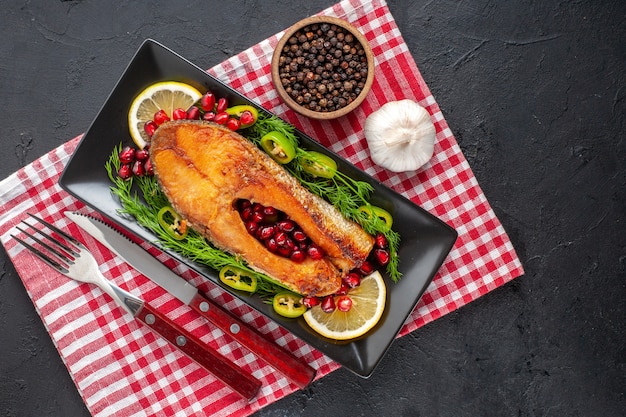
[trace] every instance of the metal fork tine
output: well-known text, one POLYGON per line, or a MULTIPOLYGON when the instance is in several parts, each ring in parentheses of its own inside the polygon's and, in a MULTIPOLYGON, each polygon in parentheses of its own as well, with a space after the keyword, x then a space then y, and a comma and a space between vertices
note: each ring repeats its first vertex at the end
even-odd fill
POLYGON ((30 213, 27 213, 30 217, 49 228, 51 230, 57 233, 79 248, 83 247, 82 243, 67 233, 61 230, 55 226, 44 220, 30 213))
MULTIPOLYGON (((73 262, 66 253, 63 253, 53 247, 44 241, 38 238, 34 235, 21 228, 19 225, 15 227, 30 238, 44 247, 48 250, 56 255, 64 261, 71 264, 73 262)), ((38 233, 47 238, 58 245, 64 250, 65 250, 74 256, 79 256, 76 252, 62 245, 60 245, 58 241, 45 234, 39 230, 34 228, 33 226, 23 222, 21 223, 29 226, 38 233)))
POLYGON ((63 265, 57 262, 50 257, 44 253, 15 235, 10 236, 15 239, 43 261, 54 269, 64 274, 68 273, 68 269, 63 265))
POLYGON ((79 252, 82 248, 82 244, 76 239, 53 225, 34 215, 28 213, 33 219, 47 227, 52 232, 56 233, 66 241, 62 243, 58 238, 54 238, 51 233, 44 233, 43 230, 38 229, 24 221, 22 223, 28 226, 44 237, 55 244, 67 253, 71 255, 75 258, 80 256, 79 252), (74 245, 78 250, 73 249, 70 244, 74 245))

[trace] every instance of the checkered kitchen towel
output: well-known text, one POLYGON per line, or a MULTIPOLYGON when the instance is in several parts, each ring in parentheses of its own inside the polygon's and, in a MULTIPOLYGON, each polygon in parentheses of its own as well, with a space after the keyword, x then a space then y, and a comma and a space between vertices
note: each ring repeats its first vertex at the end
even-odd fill
MULTIPOLYGON (((57 183, 60 174, 80 139, 75 138, 21 169, 0 183, 0 237, 32 300, 89 410, 94 416, 197 415, 246 416, 298 389, 227 337, 220 330, 211 328, 192 311, 151 282, 131 269, 69 223, 62 214, 66 210, 86 209, 83 205, 61 190, 57 183), (54 272, 12 241, 9 236, 13 226, 26 217, 26 211, 38 214, 70 229, 93 249, 104 273, 118 284, 138 294, 263 382, 259 396, 249 403, 240 399, 219 381, 126 314, 96 288, 72 281, 54 272)), ((458 231, 459 237, 449 256, 401 331, 401 336, 479 297, 522 274, 523 269, 506 233, 492 210, 415 63, 384 1, 345 0, 320 13, 348 20, 366 36, 375 54, 376 73, 373 89, 359 109, 338 120, 318 121, 298 116, 281 103, 272 85, 269 68, 272 52, 282 33, 277 34, 213 68, 209 72, 253 100, 287 120, 379 180, 440 218, 458 231), (362 129, 366 116, 386 102, 405 98, 416 100, 428 110, 436 126, 437 138, 434 155, 428 164, 416 172, 395 174, 374 165, 370 159, 362 129)), ((233 297, 161 254, 178 272, 243 319, 317 369, 319 378, 338 368, 337 364, 233 297)))

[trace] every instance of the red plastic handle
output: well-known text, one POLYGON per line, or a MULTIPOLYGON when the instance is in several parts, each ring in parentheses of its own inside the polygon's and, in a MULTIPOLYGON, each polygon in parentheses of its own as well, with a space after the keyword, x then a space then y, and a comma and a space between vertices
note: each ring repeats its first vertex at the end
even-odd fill
POLYGON ((244 398, 250 400, 255 397, 261 386, 261 382, 246 372, 196 337, 169 319, 146 302, 135 316, 140 320, 211 373, 244 398))
POLYGON ((266 338, 250 326, 215 303, 198 293, 188 305, 233 338, 302 389, 306 387, 315 377, 316 371, 307 364, 302 362, 288 352, 266 338))

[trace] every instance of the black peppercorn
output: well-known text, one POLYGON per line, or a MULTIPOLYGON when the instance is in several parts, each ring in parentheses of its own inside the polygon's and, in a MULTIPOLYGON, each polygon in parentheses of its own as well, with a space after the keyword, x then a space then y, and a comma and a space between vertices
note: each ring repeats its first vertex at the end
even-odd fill
POLYGON ((281 50, 279 75, 281 83, 289 95, 297 103, 313 111, 326 112, 338 110, 355 100, 362 90, 368 70, 363 47, 353 34, 334 24, 312 24, 301 29, 288 39, 286 46, 281 50))

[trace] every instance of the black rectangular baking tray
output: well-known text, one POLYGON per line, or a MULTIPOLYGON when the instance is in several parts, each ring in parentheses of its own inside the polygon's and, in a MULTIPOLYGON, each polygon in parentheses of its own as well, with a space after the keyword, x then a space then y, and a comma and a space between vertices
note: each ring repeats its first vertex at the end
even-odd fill
MULTIPOLYGON (((275 314, 272 307, 256 296, 248 296, 237 293, 222 285, 215 270, 185 259, 174 253, 170 254, 305 341, 360 377, 369 377, 388 349, 447 256, 457 238, 457 232, 447 224, 384 185, 329 150, 302 132, 296 131, 303 148, 325 152, 336 160, 340 170, 353 178, 371 183, 374 188, 372 203, 386 209, 394 216, 394 228, 402 235, 399 253, 402 278, 397 284, 384 274, 387 290, 386 311, 377 326, 360 339, 342 343, 326 339, 309 329, 303 319, 287 319, 275 314)), ((151 84, 166 80, 185 82, 203 91, 212 90, 219 96, 227 97, 231 104, 253 104, 266 114, 270 113, 174 52, 154 40, 149 39, 143 42, 80 142, 62 174, 59 183, 62 188, 121 227, 149 242, 156 242, 156 236, 130 219, 119 215, 120 204, 110 191, 111 184, 104 166, 114 147, 121 142, 132 144, 127 125, 127 112, 136 94, 151 84)))

